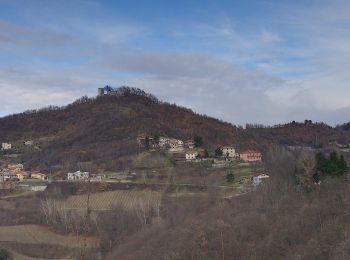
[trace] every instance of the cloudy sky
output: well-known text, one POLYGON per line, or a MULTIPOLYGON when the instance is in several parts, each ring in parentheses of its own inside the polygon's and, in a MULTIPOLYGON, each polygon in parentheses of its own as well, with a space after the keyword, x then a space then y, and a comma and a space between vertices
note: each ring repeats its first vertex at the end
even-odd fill
POLYGON ((0 0, 0 116, 49 105, 65 105, 83 95, 95 96, 98 87, 127 85, 143 89, 154 94, 163 100, 191 108, 198 113, 207 114, 236 124, 255 123, 272 124, 291 121, 309 119, 335 124, 350 121, 350 15, 350 1, 346 0, 182 0, 173 1, 153 0, 104 1, 84 0, 57 1, 50 0, 0 0))

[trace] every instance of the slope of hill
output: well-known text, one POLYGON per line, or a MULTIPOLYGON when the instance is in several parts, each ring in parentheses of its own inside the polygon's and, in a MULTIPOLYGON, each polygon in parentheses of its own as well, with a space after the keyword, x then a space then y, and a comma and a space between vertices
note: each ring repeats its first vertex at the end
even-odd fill
POLYGON ((158 101, 156 98, 141 91, 125 87, 118 95, 107 95, 94 98, 82 97, 75 102, 65 107, 51 107, 0 118, 0 142, 8 141, 17 144, 27 140, 33 140, 40 145, 40 150, 31 149, 23 154, 23 158, 29 167, 37 167, 44 168, 50 165, 71 165, 76 163, 93 161, 97 165, 104 168, 124 168, 130 156, 140 152, 135 139, 140 134, 147 134, 151 136, 156 134, 183 139, 191 138, 195 135, 203 136, 204 146, 214 150, 217 146, 233 144, 238 148, 262 148, 275 144, 306 144, 325 143, 330 140, 343 139, 349 140, 348 135, 326 125, 322 124, 289 124, 273 128, 256 128, 240 129, 229 123, 195 113, 189 109, 158 101))

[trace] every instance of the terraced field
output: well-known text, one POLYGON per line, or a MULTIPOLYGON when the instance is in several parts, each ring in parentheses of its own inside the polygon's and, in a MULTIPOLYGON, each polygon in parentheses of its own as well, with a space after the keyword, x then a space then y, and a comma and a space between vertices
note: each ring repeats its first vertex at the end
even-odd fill
MULTIPOLYGON (((91 194, 89 203, 91 210, 110 210, 117 207, 122 207, 126 209, 134 209, 138 207, 142 204, 145 205, 146 203, 149 207, 154 208, 160 205, 161 199, 161 193, 156 191, 142 190, 118 190, 116 191, 111 191, 91 194)), ((69 197, 64 203, 64 207, 67 209, 81 209, 86 208, 87 199, 87 195, 75 195, 69 197)))

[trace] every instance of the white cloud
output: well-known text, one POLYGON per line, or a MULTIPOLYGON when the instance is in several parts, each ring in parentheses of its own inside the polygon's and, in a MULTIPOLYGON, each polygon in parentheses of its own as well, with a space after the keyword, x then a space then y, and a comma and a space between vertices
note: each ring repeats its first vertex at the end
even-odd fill
POLYGON ((350 19, 349 15, 350 5, 347 1, 322 1, 317 5, 304 5, 287 3, 271 4, 271 8, 279 8, 267 22, 253 16, 248 24, 241 23, 240 18, 225 15, 219 16, 214 22, 178 21, 176 28, 166 28, 159 33, 144 25, 112 19, 98 20, 79 17, 74 21, 74 14, 79 8, 73 9, 69 20, 64 22, 55 14, 52 24, 50 12, 46 13, 42 23, 23 26, 0 20, 0 92, 0 115, 16 112, 52 104, 66 104, 84 94, 95 95, 97 87, 107 84, 117 85, 129 85, 145 89, 168 101, 191 107, 196 111, 218 117, 234 123, 257 122, 273 124, 293 120, 302 120, 306 118, 334 123, 346 120, 350 105, 349 74, 346 69, 350 67, 350 19))

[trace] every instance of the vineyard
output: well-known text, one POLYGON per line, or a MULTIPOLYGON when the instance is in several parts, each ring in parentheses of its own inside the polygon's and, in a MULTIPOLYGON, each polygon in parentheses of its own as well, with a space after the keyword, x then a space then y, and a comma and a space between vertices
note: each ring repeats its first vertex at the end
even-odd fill
MULTIPOLYGON (((119 207, 130 210, 140 207, 140 205, 148 205, 149 208, 158 208, 161 202, 161 193, 156 191, 142 190, 119 190, 115 191, 112 191, 96 193, 90 195, 89 202, 89 206, 91 210, 99 211, 108 210, 119 207)), ((82 195, 78 195, 70 196, 64 203, 64 208, 70 210, 79 209, 83 209, 87 207, 87 195, 86 194, 82 195)))

